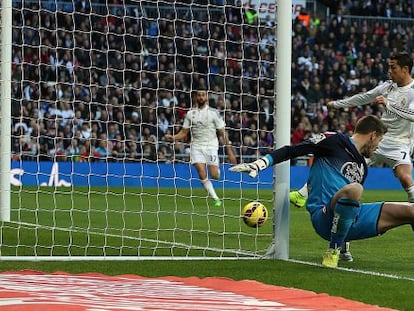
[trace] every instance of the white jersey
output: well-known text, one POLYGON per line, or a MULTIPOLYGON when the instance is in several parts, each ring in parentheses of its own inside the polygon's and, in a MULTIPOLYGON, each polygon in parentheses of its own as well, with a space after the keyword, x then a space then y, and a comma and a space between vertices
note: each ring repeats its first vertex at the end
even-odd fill
POLYGON ((397 146, 406 145, 412 145, 413 141, 414 127, 414 81, 407 85, 402 87, 398 87, 397 84, 389 80, 369 91, 365 93, 355 95, 345 99, 334 101, 334 107, 336 108, 358 106, 372 103, 375 98, 376 97, 381 95, 387 98, 387 103, 383 114, 381 120, 388 126, 388 130, 380 144, 384 144, 397 146))
POLYGON ((207 105, 201 109, 196 108, 194 109, 190 109, 186 115, 185 120, 184 118, 183 128, 189 128, 192 136, 192 147, 199 148, 213 148, 218 149, 219 145, 217 134, 217 129, 221 129, 225 127, 225 123, 219 113, 217 109, 210 107, 207 105))

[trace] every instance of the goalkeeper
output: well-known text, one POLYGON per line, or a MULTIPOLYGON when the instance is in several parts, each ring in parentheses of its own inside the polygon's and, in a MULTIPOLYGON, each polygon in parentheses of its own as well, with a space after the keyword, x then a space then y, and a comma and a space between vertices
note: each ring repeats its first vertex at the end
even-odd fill
POLYGON ((387 130, 387 126, 375 116, 366 116, 357 122, 352 138, 340 133, 327 137, 323 137, 318 142, 306 141, 297 145, 284 146, 250 164, 241 164, 231 167, 229 171, 238 172, 246 172, 252 177, 256 177, 258 172, 278 163, 311 153, 315 155, 314 162, 310 170, 308 181, 309 195, 306 206, 311 216, 311 221, 316 232, 323 238, 329 241, 329 246, 322 259, 322 266, 336 268, 339 260, 339 251, 346 241, 369 238, 383 234, 393 228, 406 224, 414 224, 414 203, 382 202, 360 203, 363 192, 363 183, 366 179, 368 167, 365 158, 369 158, 378 146, 387 130))
MULTIPOLYGON (((413 61, 410 55, 404 52, 395 55, 390 58, 388 65, 388 74, 391 79, 379 85, 366 93, 357 94, 348 98, 329 102, 327 107, 334 108, 342 108, 360 106, 370 104, 379 105, 383 105, 385 109, 381 118, 388 127, 389 130, 376 151, 369 160, 369 165, 384 164, 391 167, 395 175, 399 180, 403 189, 407 192, 408 198, 408 202, 414 202, 414 183, 412 175, 413 166, 410 156, 413 148, 414 114, 414 80, 411 75, 413 65, 413 61)), ((291 202, 297 207, 301 207, 305 205, 307 193, 306 184, 298 191, 291 192, 290 197, 291 202)))
MULTIPOLYGON (((393 55, 388 62, 388 73, 390 80, 384 82, 366 93, 357 94, 348 98, 329 102, 327 107, 334 108, 341 108, 359 106, 368 104, 383 105, 385 110, 382 114, 381 120, 388 126, 388 131, 381 142, 378 148, 372 155, 367 163, 370 165, 385 165, 393 169, 394 174, 400 181, 401 185, 408 195, 408 202, 414 202, 414 183, 412 175, 413 166, 410 155, 414 147, 413 143, 414 119, 414 81, 411 75, 413 65, 413 61, 411 57, 408 53, 403 52, 393 55)), ((297 191, 290 191, 290 202, 297 207, 302 207, 306 205, 307 189, 306 184, 297 191)), ((349 243, 346 244, 341 253, 341 259, 352 262, 353 258, 349 250, 349 243)))

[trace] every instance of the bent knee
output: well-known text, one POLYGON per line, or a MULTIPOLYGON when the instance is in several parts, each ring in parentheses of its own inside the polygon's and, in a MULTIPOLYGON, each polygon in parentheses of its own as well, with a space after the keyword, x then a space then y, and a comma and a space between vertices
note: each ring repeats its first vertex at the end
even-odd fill
POLYGON ((344 196, 348 198, 356 200, 360 200, 362 196, 363 192, 363 186, 360 184, 355 182, 350 184, 349 184, 343 188, 344 190, 344 196))
POLYGON ((346 198, 358 201, 360 201, 361 197, 362 197, 363 189, 362 185, 358 183, 352 183, 345 186, 336 193, 335 195, 332 203, 334 204, 341 198, 346 198))

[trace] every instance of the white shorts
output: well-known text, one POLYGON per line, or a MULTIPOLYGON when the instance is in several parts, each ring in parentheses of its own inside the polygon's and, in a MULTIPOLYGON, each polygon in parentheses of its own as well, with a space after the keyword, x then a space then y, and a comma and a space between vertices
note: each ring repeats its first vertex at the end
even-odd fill
POLYGON ((205 163, 208 165, 212 165, 219 166, 219 162, 218 151, 216 148, 197 148, 192 147, 190 153, 191 160, 191 164, 198 163, 205 163))
POLYGON ((408 145, 404 145, 396 146, 380 144, 377 149, 368 161, 367 160, 368 165, 378 165, 385 164, 393 169, 397 166, 401 164, 405 164, 412 165, 411 156, 411 147, 408 145))

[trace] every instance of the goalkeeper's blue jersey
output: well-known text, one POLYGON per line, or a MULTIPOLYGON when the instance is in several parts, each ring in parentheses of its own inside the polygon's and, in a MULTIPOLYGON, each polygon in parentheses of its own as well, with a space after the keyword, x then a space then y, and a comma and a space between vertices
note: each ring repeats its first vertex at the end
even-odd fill
POLYGON ((308 184, 308 188, 309 196, 307 202, 307 209, 311 214, 316 210, 324 207, 328 208, 332 198, 336 192, 349 183, 356 182, 361 184, 365 181, 367 174, 367 165, 365 159, 358 151, 351 137, 340 134, 325 133, 316 139, 306 141, 297 145, 283 147, 275 151, 270 154, 273 159, 274 164, 303 155, 314 154, 314 161, 309 173, 308 184))

